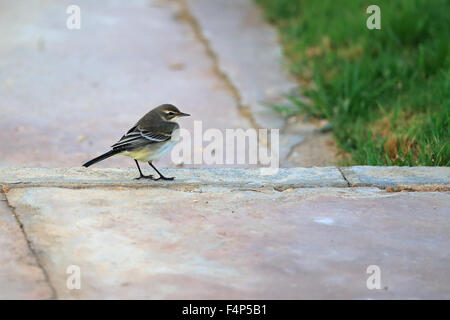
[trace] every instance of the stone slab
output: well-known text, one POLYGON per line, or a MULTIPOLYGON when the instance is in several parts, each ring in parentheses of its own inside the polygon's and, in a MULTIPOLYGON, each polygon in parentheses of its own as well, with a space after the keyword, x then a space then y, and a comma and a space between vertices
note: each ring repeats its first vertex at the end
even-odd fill
MULTIPOLYGON (((252 188, 262 188, 266 187, 282 189, 304 187, 346 187, 347 183, 336 167, 306 168, 280 168, 274 175, 264 175, 261 169, 218 168, 202 169, 160 169, 165 176, 176 177, 175 181, 162 181, 134 180, 138 175, 137 169, 108 169, 86 168, 23 168, 11 167, 9 168, 0 168, 0 184, 8 188, 19 187, 44 186, 85 187, 101 186, 99 187, 116 186, 146 188, 161 187, 174 188, 181 187, 226 186, 237 188, 247 187, 252 188)), ((151 169, 144 169, 144 174, 154 174, 151 169)))
POLYGON ((187 3, 189 9, 199 26, 202 34, 213 52, 219 69, 229 80, 236 90, 241 107, 248 108, 253 126, 261 128, 280 129, 280 162, 282 167, 290 167, 329 166, 337 163, 336 153, 334 140, 320 131, 321 126, 312 121, 296 121, 292 124, 288 123, 283 115, 273 109, 270 105, 293 105, 285 96, 297 91, 298 85, 283 66, 283 57, 276 30, 265 21, 261 10, 252 0, 179 0, 183 3, 187 3), (329 143, 321 143, 325 140, 329 143))
POLYGON ((9 299, 50 299, 54 297, 51 289, 48 284, 42 271, 38 265, 35 257, 31 252, 28 246, 21 229, 13 214, 7 204, 4 194, 0 194, 0 276, 0 300, 9 299))
POLYGON ((389 188, 396 187, 404 189, 410 188, 415 190, 426 189, 446 190, 450 189, 450 167, 393 167, 371 166, 355 166, 351 167, 344 167, 340 169, 351 186, 357 187, 374 186, 382 188, 389 188))
MULTIPOLYGON (((0 166, 68 167, 79 166, 91 158, 105 152, 148 111, 162 103, 172 103, 193 116, 180 121, 181 126, 193 132, 194 121, 203 121, 203 129, 216 128, 220 130, 251 127, 250 123, 240 115, 234 96, 216 73, 214 63, 206 53, 204 46, 197 38, 190 25, 179 21, 179 4, 174 1, 140 0, 114 1, 100 1, 35 0, 31 1, 1 1, 0 6, 0 29, 2 33, 0 44, 0 155, 0 166), (70 30, 66 28, 67 6, 77 4, 81 10, 81 30, 70 30)), ((102 167, 121 166, 132 167, 135 163, 127 157, 114 157, 95 166, 102 167)), ((167 155, 160 163, 166 166, 175 166, 167 155)))
POLYGON ((286 102, 282 97, 298 86, 282 68, 282 52, 278 43, 276 31, 264 21, 261 10, 250 0, 184 0, 188 5, 190 10, 200 26, 203 34, 217 57, 220 69, 227 75, 238 91, 242 104, 250 108, 254 120, 259 127, 266 128, 277 128, 281 129, 284 125, 284 118, 269 107, 268 103, 286 102))
POLYGON ((413 192, 391 193, 375 188, 335 188, 291 189, 281 192, 266 190, 234 190, 230 188, 212 187, 196 192, 160 188, 140 189, 95 188, 87 189, 47 188, 13 188, 6 195, 14 207, 60 298, 65 299, 128 299, 400 299, 450 299, 450 194, 446 192, 413 192), (69 290, 66 286, 68 265, 80 266, 81 273, 81 290, 69 290), (367 288, 367 268, 372 265, 380 267, 380 290, 367 288))

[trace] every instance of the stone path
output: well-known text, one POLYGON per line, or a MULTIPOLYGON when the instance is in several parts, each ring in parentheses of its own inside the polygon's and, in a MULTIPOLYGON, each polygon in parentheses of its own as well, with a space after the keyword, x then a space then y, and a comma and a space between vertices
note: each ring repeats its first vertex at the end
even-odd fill
MULTIPOLYGON (((280 97, 296 85, 281 68, 281 55, 274 31, 264 23, 258 10, 250 0, 234 1, 135 0, 103 3, 84 0, 76 1, 81 9, 81 30, 66 29, 66 2, 37 0, 30 2, 14 1, 1 4, 0 25, 2 36, 0 43, 0 128, 1 166, 56 167, 77 167, 90 158, 104 152, 145 113, 156 105, 168 102, 173 103, 194 116, 181 122, 192 133, 194 120, 203 120, 203 129, 216 128, 221 130, 239 128, 281 128, 281 159, 284 166, 328 165, 334 161, 311 160, 315 154, 324 159, 332 159, 325 149, 301 153, 310 160, 293 161, 286 159, 293 147, 318 130, 315 126, 300 125, 304 132, 285 132, 284 120, 262 103, 280 101, 280 97)), ((135 164, 127 158, 117 157, 97 165, 101 167, 130 167, 135 164)), ((174 166, 167 155, 159 164, 163 166, 174 166)))
POLYGON ((260 177, 258 169, 172 169, 167 172, 178 177, 174 182, 153 182, 132 180, 136 173, 133 169, 33 169, 9 168, 0 170, 0 184, 4 193, 0 201, 0 263, 0 298, 85 299, 105 298, 170 299, 281 299, 322 298, 339 299, 450 298, 448 270, 450 262, 450 168, 351 167, 343 169, 329 167, 280 169, 276 175, 260 177), (81 271, 81 290, 67 288, 68 266, 78 266, 81 271), (366 285, 368 277, 367 268, 374 265, 380 268, 380 289, 369 290, 366 285), (418 188, 441 191, 409 192, 418 188))
POLYGON ((250 0, 179 0, 190 22, 195 28, 199 37, 209 50, 225 82, 232 88, 239 108, 249 119, 254 128, 280 128, 280 165, 289 167, 296 166, 324 166, 334 164, 336 159, 337 148, 331 133, 323 133, 320 129, 324 128, 324 123, 315 121, 305 122, 301 120, 288 122, 270 107, 271 104, 291 105, 284 97, 297 88, 297 84, 282 68, 282 54, 275 30, 264 21, 261 10, 250 0))
MULTIPOLYGON (((176 181, 135 181, 136 169, 79 168, 81 163, 105 150, 142 115, 155 105, 171 102, 194 116, 182 122, 192 133, 194 120, 202 120, 204 128, 281 128, 281 166, 331 165, 335 160, 328 147, 330 136, 319 134, 320 124, 287 122, 264 104, 282 102, 282 96, 296 85, 281 68, 281 54, 274 31, 264 23, 259 10, 248 0, 77 1, 82 13, 82 30, 71 31, 65 28, 67 2, 35 0, 0 2, 0 128, 0 299, 165 298, 249 299, 350 298, 356 299, 433 298, 450 299, 448 270, 450 265, 450 168, 349 167, 283 168, 273 175, 265 175, 257 168, 188 168, 163 170, 169 176, 176 176, 176 181), (369 291, 367 268, 374 265, 380 268, 381 287, 369 291), (80 267, 81 289, 70 289, 67 285, 71 266, 80 267)), ((117 158, 100 163, 99 167, 134 166, 129 159, 117 158)), ((168 156, 159 163, 163 166, 173 166, 168 156)))
POLYGON ((31 251, 23 232, 15 216, 10 209, 4 195, 0 193, 0 245, 1 249, 0 256, 0 299, 33 299, 54 298, 54 293, 52 289, 48 284, 44 270, 39 264, 35 256, 31 251))

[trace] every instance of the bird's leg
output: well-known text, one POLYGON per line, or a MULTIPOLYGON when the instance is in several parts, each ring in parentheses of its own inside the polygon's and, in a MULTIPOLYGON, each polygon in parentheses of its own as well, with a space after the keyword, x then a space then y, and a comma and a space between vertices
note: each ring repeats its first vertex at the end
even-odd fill
POLYGON ((139 177, 135 178, 136 180, 143 179, 148 179, 155 180, 152 175, 148 175, 148 176, 143 175, 137 160, 135 160, 135 162, 139 171, 140 175, 139 177))
POLYGON ((159 179, 166 180, 174 180, 174 177, 166 177, 162 175, 150 161, 148 162, 151 167, 158 173, 160 177, 156 179, 153 180, 161 180, 159 179))

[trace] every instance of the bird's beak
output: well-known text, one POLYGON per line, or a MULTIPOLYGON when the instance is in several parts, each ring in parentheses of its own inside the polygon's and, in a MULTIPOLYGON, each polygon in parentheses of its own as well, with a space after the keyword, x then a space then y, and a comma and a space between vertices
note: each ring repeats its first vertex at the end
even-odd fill
POLYGON ((180 117, 190 116, 190 114, 185 113, 181 112, 177 115, 180 117))

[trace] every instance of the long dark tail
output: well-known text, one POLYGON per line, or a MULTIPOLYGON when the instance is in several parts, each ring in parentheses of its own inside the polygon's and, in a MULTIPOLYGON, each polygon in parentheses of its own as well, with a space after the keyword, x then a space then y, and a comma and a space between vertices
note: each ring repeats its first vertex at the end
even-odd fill
POLYGON ((121 152, 121 150, 119 150, 115 149, 117 150, 112 150, 93 159, 89 161, 82 165, 85 167, 88 167, 94 164, 110 157, 116 154, 121 152))

